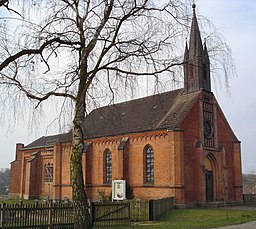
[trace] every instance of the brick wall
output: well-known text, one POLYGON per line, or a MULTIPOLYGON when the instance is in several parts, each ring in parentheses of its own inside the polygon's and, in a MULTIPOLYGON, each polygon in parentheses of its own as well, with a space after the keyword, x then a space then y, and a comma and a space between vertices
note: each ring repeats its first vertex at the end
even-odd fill
MULTIPOLYGON (((106 195, 110 195, 112 185, 104 184, 104 153, 107 148, 112 152, 112 179, 125 179, 132 186, 135 197, 141 199, 154 199, 175 196, 175 205, 192 205, 205 202, 205 170, 208 163, 212 163, 212 167, 214 171, 214 200, 218 201, 223 199, 223 188, 221 179, 221 175, 226 168, 228 175, 228 185, 227 196, 229 200, 236 200, 241 199, 241 190, 238 188, 234 189, 234 186, 239 186, 241 182, 241 167, 240 142, 234 142, 235 138, 222 113, 218 106, 215 104, 216 134, 216 147, 213 149, 206 149, 203 144, 204 142, 203 135, 202 100, 200 96, 199 99, 194 105, 180 126, 182 128, 171 131, 166 130, 129 134, 120 136, 104 138, 92 139, 90 147, 83 155, 82 160, 86 189, 89 198, 94 200, 99 199, 98 190, 105 190, 106 195), (144 148, 149 145, 154 149, 154 184, 145 184, 144 161, 144 148), (121 139, 129 138, 124 148, 118 150, 121 139)), ((35 173, 34 177, 40 177, 41 179, 32 180, 35 186, 40 187, 38 193, 39 196, 50 195, 55 199, 72 198, 72 193, 70 167, 71 143, 56 144, 52 152, 42 149, 37 149, 40 153, 41 157, 37 159, 37 166, 34 166, 42 172, 35 173), (43 165, 49 162, 54 164, 54 180, 51 184, 43 182, 43 165)), ((30 157, 32 150, 17 150, 16 160, 11 164, 11 188, 10 193, 20 195, 25 193, 25 183, 26 172, 25 159, 30 157)))

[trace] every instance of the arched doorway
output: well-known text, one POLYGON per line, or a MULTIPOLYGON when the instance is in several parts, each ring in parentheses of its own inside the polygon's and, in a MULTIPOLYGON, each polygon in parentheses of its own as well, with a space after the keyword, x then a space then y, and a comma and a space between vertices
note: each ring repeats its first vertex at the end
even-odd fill
POLYGON ((214 178, 216 174, 215 171, 216 171, 215 167, 214 158, 215 157, 210 154, 209 154, 205 157, 204 161, 205 169, 205 192, 206 202, 210 202, 214 200, 214 192, 215 188, 214 187, 215 185, 214 178))

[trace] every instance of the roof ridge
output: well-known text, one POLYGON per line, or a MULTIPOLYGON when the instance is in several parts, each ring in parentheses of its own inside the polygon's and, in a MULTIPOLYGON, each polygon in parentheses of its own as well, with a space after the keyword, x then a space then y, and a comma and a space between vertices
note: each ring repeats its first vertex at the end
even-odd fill
POLYGON ((94 111, 96 111, 96 110, 105 108, 109 107, 116 106, 128 103, 137 101, 146 99, 151 97, 155 97, 163 95, 163 94, 174 93, 180 90, 184 90, 184 88, 178 88, 180 89, 176 89, 171 91, 167 91, 159 93, 146 96, 138 98, 132 99, 125 101, 111 104, 99 107, 92 110, 89 114, 94 111))

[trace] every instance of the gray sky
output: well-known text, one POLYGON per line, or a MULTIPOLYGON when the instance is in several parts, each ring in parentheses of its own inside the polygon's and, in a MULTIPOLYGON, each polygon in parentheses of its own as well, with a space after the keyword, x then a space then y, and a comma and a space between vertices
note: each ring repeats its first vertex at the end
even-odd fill
MULTIPOLYGON (((230 79, 230 88, 231 94, 230 96, 226 93, 224 88, 220 88, 220 84, 213 85, 213 90, 226 117, 239 140, 242 140, 242 162, 243 172, 249 172, 256 169, 256 148, 254 144, 254 138, 256 135, 256 123, 255 119, 256 107, 256 97, 251 93, 255 90, 256 76, 253 71, 256 64, 255 56, 256 50, 255 40, 256 40, 256 0, 196 0, 197 8, 197 13, 205 16, 211 20, 223 35, 226 41, 232 49, 237 71, 237 77, 230 79)), ((0 159, 0 168, 9 167, 9 163, 15 158, 15 143, 20 142, 27 144, 43 135, 47 134, 46 130, 47 122, 41 124, 40 128, 33 131, 23 126, 23 122, 18 125, 13 129, 9 129, 5 122, 0 125, 0 138, 1 142, 0 159)))
POLYGON ((253 93, 255 90, 256 76, 254 72, 254 67, 256 64, 255 56, 256 50, 255 38, 256 39, 256 0, 197 0, 197 9, 199 13, 208 17, 216 26, 224 36, 227 42, 232 49, 237 71, 237 77, 230 79, 230 86, 231 96, 225 94, 224 90, 220 88, 214 91, 221 107, 234 132, 242 143, 242 162, 243 172, 251 172, 252 170, 256 171, 256 148, 254 144, 256 133, 256 122, 255 118, 256 108, 256 97, 253 93))

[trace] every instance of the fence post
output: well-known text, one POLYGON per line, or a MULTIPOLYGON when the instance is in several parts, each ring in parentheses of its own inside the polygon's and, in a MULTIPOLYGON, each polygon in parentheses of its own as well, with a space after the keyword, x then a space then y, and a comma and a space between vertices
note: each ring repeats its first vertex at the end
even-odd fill
POLYGON ((91 201, 91 220, 92 226, 94 226, 95 218, 95 203, 91 201))
POLYGON ((5 203, 3 203, 1 204, 0 215, 0 227, 3 228, 4 224, 4 217, 5 203))
POLYGON ((52 225, 52 212, 53 208, 52 210, 53 207, 51 201, 50 204, 47 206, 49 206, 48 217, 48 223, 49 227, 47 228, 52 229, 53 228, 52 225))
POLYGON ((153 211, 154 213, 153 206, 153 200, 149 200, 149 220, 152 221, 153 221, 154 218, 153 213, 154 215, 153 211))
POLYGON ((90 214, 91 225, 93 226, 93 202, 92 201, 88 199, 89 208, 90 214))
POLYGON ((131 223, 131 210, 130 212, 131 205, 131 201, 128 201, 128 210, 129 220, 131 223))

